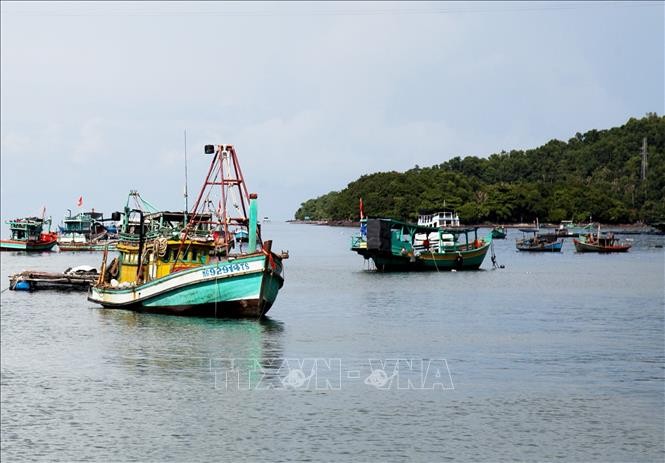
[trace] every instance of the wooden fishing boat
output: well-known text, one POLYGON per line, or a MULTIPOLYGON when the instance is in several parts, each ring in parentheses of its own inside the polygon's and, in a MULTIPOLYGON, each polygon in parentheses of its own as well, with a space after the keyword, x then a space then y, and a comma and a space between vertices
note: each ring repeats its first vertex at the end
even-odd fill
POLYGON ((573 242, 578 253, 587 253, 589 252, 600 253, 626 252, 631 248, 631 244, 620 241, 616 238, 613 233, 601 234, 600 229, 599 225, 597 234, 590 233, 585 235, 581 235, 578 239, 574 239, 573 242))
POLYGON ((29 217, 10 220, 6 222, 10 228, 10 239, 6 240, 0 240, 0 250, 7 250, 37 252, 49 251, 56 245, 57 237, 56 233, 50 231, 51 219, 47 219, 34 217, 29 217), (44 231, 44 225, 48 225, 48 231, 44 231))
POLYGON ((448 229, 422 226, 385 218, 361 219, 361 233, 352 238, 351 249, 365 258, 373 261, 377 270, 382 272, 399 271, 477 270, 481 265, 491 244, 491 234, 484 238, 478 238, 477 227, 448 229), (470 239, 471 234, 474 239, 470 239))
POLYGON ((507 231, 506 227, 502 226, 496 226, 498 227, 493 227, 491 232, 493 240, 494 239, 505 239, 507 235, 507 231))
POLYGON ((194 207, 190 213, 156 213, 144 215, 142 210, 126 208, 117 249, 119 256, 107 265, 108 252, 104 254, 99 281, 91 288, 88 299, 105 307, 183 315, 193 315, 223 317, 261 317, 271 308, 284 281, 282 261, 286 256, 272 252, 272 241, 263 241, 257 225, 257 195, 249 194, 242 176, 235 150, 232 145, 206 146, 206 154, 214 154, 209 171, 194 207), (246 230, 249 241, 242 252, 238 250, 232 237, 237 230, 246 230), (236 211, 230 211, 226 201, 232 201, 236 211), (219 203, 213 196, 216 192, 220 196, 219 203), (139 214, 138 222, 131 218, 139 214))
POLYGON ((556 234, 541 234, 537 232, 532 232, 533 236, 529 237, 525 236, 521 239, 516 240, 516 247, 519 251, 536 252, 560 252, 564 241, 557 238, 556 234))
POLYGON ((73 217, 69 209, 69 215, 64 220, 64 225, 59 227, 57 244, 60 251, 102 251, 107 247, 114 248, 117 240, 113 239, 114 235, 111 228, 104 223, 112 219, 103 219, 103 213, 94 211, 84 212, 80 212, 73 217))

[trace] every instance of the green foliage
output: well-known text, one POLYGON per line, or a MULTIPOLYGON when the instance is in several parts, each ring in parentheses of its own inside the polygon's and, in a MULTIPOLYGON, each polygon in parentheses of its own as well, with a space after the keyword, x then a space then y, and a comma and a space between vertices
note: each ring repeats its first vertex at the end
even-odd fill
POLYGON ((594 220, 610 223, 623 223, 637 221, 651 222, 665 220, 665 118, 649 112, 643 119, 631 118, 625 125, 607 130, 591 130, 583 134, 579 133, 566 142, 553 139, 539 148, 497 153, 485 158, 471 157, 455 157, 441 164, 430 167, 417 166, 406 172, 381 172, 362 176, 344 189, 304 202, 295 214, 296 219, 329 220, 359 220, 359 198, 363 199, 365 214, 374 217, 390 217, 412 221, 423 211, 436 211, 444 208, 457 210, 464 223, 494 222, 498 223, 531 222, 538 218, 543 222, 558 222, 564 219, 579 221, 594 220), (647 179, 641 180, 641 147, 644 136, 648 141, 648 162, 647 179))

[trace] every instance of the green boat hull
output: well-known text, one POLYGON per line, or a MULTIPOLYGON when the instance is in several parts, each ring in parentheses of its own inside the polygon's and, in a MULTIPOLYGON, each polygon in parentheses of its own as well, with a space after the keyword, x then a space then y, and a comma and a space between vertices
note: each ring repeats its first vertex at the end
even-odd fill
POLYGON ((377 270, 381 272, 408 271, 439 271, 462 270, 478 270, 482 264, 489 248, 489 244, 471 251, 452 252, 444 253, 435 253, 427 252, 414 257, 376 254, 365 252, 359 252, 367 258, 371 258, 374 263, 377 270))
POLYGON ((5 251, 18 251, 37 252, 41 252, 50 251, 57 243, 54 241, 46 243, 41 243, 21 241, 7 240, 2 240, 0 243, 0 250, 5 251))
POLYGON ((506 229, 502 228, 496 228, 491 231, 492 237, 494 239, 505 239, 507 235, 506 229))
POLYGON ((274 269, 265 256, 207 265, 169 275, 132 288, 92 287, 88 300, 98 303, 107 308, 118 308, 145 312, 192 316, 231 317, 261 317, 268 312, 276 299, 279 290, 283 285, 281 259, 273 254, 274 269), (242 266, 247 263, 247 271, 233 271, 228 274, 217 273, 218 277, 213 276, 216 270, 231 265, 242 266))

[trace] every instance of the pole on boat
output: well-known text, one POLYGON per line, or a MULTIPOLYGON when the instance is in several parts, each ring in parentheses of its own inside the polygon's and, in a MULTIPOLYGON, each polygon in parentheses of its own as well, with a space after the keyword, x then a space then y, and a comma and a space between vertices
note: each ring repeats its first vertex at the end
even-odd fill
POLYGON ((188 209, 188 182, 187 159, 187 141, 186 130, 184 130, 184 172, 185 176, 184 195, 185 204, 184 215, 184 224, 186 225, 188 221, 187 217, 188 209))
POLYGON ((137 270, 137 280, 139 283, 142 282, 143 275, 142 262, 142 258, 144 242, 144 232, 143 225, 144 219, 142 210, 136 210, 136 209, 132 212, 139 212, 140 215, 139 234, 138 261, 137 260, 138 265, 137 270))
POLYGON ((257 201, 258 195, 255 193, 251 193, 249 196, 250 200, 249 213, 249 231, 248 229, 249 237, 249 252, 252 253, 256 251, 257 233, 257 226, 258 206, 257 201))

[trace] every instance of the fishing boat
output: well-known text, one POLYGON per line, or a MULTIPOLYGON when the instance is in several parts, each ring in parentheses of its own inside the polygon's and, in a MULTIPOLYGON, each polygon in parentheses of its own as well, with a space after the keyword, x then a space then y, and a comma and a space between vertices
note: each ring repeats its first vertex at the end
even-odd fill
POLYGON ((505 239, 507 235, 507 231, 506 227, 502 226, 497 226, 492 228, 491 232, 493 240, 494 239, 505 239))
POLYGON ((531 232, 534 236, 525 236, 521 239, 516 240, 516 247, 519 251, 536 252, 560 252, 563 245, 563 240, 558 239, 557 234, 541 234, 537 232, 531 232))
POLYGON ((126 208, 117 247, 118 257, 107 264, 108 251, 104 253, 99 280, 91 289, 88 299, 105 307, 172 314, 224 317, 262 317, 271 308, 284 281, 282 260, 287 255, 273 253, 271 240, 263 240, 257 223, 258 211, 257 194, 249 194, 242 175, 235 150, 232 145, 206 145, 204 153, 213 155, 209 170, 193 209, 188 213, 162 213, 144 214, 142 210, 126 208), (233 236, 239 229, 248 233, 248 243, 242 251, 236 248, 233 236), (234 211, 226 203, 232 202, 234 211), (138 213, 138 221, 133 219, 138 213))
POLYGON ((10 228, 10 238, 7 240, 0 240, 0 250, 9 250, 35 252, 49 251, 56 245, 57 239, 57 234, 50 231, 51 223, 51 218, 46 219, 35 217, 29 217, 10 220, 6 222, 10 228), (48 225, 48 231, 44 231, 45 225, 48 225))
POLYGON ((573 242, 577 252, 582 253, 594 252, 599 253, 626 252, 631 248, 631 244, 618 240, 613 233, 601 234, 600 226, 599 224, 597 234, 590 233, 585 235, 580 235, 578 239, 574 239, 573 242))
POLYGON ((372 259, 377 270, 382 272, 399 271, 477 270, 481 265, 491 244, 491 233, 484 238, 478 238, 478 227, 460 228, 438 228, 419 225, 386 218, 361 218, 360 234, 352 237, 351 248, 367 260, 372 259))
POLYGON ((103 213, 93 211, 81 212, 72 217, 71 210, 68 210, 69 214, 64 220, 64 225, 59 227, 57 244, 60 251, 99 251, 103 250, 107 247, 113 249, 117 241, 114 237, 115 228, 114 224, 107 225, 103 223, 112 220, 103 218, 103 213))

